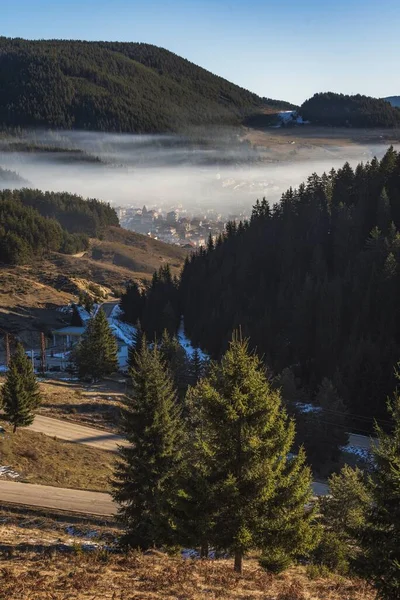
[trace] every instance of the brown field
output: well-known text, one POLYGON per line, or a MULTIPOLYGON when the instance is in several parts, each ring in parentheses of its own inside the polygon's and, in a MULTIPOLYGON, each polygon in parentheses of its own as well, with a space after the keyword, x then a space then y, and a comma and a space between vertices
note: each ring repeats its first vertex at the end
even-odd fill
POLYGON ((113 454, 99 449, 58 440, 40 433, 19 429, 13 434, 10 427, 6 427, 6 434, 0 437, 0 455, 1 465, 8 465, 21 476, 21 480, 32 483, 61 487, 97 491, 108 491, 110 487, 110 478, 112 477, 115 458, 113 454))
POLYGON ((126 390, 126 384, 108 380, 91 385, 86 385, 79 382, 70 382, 54 379, 44 381, 40 383, 43 400, 39 413, 43 415, 67 420, 109 430, 116 430, 120 414, 121 401, 126 390))
POLYGON ((273 128, 246 128, 243 137, 258 149, 263 160, 270 163, 322 160, 323 159, 343 159, 343 163, 351 158, 367 160, 376 152, 376 147, 380 146, 384 148, 400 143, 400 130, 373 129, 332 128, 309 126, 301 127, 273 128))
POLYGON ((14 553, 12 558, 0 559, 0 598, 10 600, 156 600, 201 600, 205 598, 235 600, 373 600, 374 594, 363 581, 334 577, 312 580, 308 579, 304 568, 294 568, 279 576, 270 575, 261 570, 255 561, 245 561, 243 576, 233 573, 231 560, 209 560, 199 561, 168 557, 156 552, 151 555, 135 553, 131 555, 109 555, 102 551, 82 552, 75 546, 75 553, 49 551, 39 554, 32 552, 14 553))

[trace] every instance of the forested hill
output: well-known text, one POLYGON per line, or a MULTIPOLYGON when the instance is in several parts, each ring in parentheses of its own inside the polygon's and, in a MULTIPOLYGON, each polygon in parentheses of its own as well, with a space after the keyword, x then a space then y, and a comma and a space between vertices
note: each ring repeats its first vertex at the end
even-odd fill
POLYGON ((36 258, 41 258, 53 251, 69 254, 73 254, 86 250, 89 245, 89 237, 98 237, 108 226, 120 226, 115 210, 108 205, 97 200, 86 200, 74 194, 45 192, 30 189, 0 191, 0 262, 7 264, 27 264, 36 258))
POLYGON ((0 124, 11 126, 40 126, 125 132, 152 132, 179 131, 187 125, 237 124, 245 117, 270 107, 285 108, 287 103, 264 99, 225 80, 164 49, 149 44, 67 41, 32 41, 2 37, 0 41, 0 124))
POLYGON ((225 237, 186 261, 181 280, 180 291, 186 331, 193 341, 217 357, 226 347, 233 330, 239 326, 276 374, 291 366, 302 390, 312 398, 324 376, 332 379, 347 404, 350 415, 362 416, 357 427, 372 430, 372 417, 386 417, 385 400, 394 388, 393 367, 400 358, 400 313, 398 301, 400 290, 400 155, 391 148, 382 160, 358 165, 354 172, 347 162, 341 169, 319 176, 315 174, 296 190, 291 189, 284 194, 281 202, 272 208, 264 201, 255 205, 250 224, 237 227, 230 224, 225 237))
POLYGON ((303 103, 299 111, 304 120, 309 120, 313 125, 336 126, 369 127, 400 127, 400 109, 393 106, 389 102, 384 99, 378 99, 361 95, 345 95, 328 92, 326 93, 318 93, 303 103))
POLYGON ((392 96, 390 97, 383 98, 388 102, 393 106, 398 107, 400 108, 400 96, 392 96))

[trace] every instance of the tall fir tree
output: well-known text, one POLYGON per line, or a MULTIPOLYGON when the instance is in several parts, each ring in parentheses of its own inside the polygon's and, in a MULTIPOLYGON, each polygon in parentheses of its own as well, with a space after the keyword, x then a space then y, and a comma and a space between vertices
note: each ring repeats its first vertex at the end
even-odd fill
POLYGON ((156 345, 151 349, 143 344, 135 359, 135 367, 131 370, 133 388, 132 395, 126 399, 126 404, 123 416, 123 432, 130 445, 120 448, 114 483, 114 498, 119 504, 119 518, 124 528, 124 533, 121 538, 121 545, 125 547, 146 549, 153 546, 174 545, 176 538, 174 515, 179 494, 178 483, 182 466, 184 431, 180 409, 172 381, 162 361, 156 345))
POLYGON ((189 382, 189 364, 185 349, 184 349, 175 335, 171 336, 166 328, 162 335, 161 342, 159 347, 161 358, 167 367, 172 378, 179 397, 183 401, 189 382))
POLYGON ((107 319, 103 310, 99 309, 94 317, 90 319, 80 342, 73 352, 73 361, 75 364, 80 378, 90 377, 92 380, 96 381, 114 372, 118 369, 118 349, 117 342, 108 323, 107 319))
POLYGON ((249 352, 248 343, 234 338, 220 363, 211 365, 209 376, 201 381, 192 392, 192 401, 202 405, 200 427, 207 433, 203 441, 209 473, 213 473, 213 484, 212 489, 214 505, 212 542, 218 547, 232 552, 235 558, 234 565, 236 571, 241 573, 243 556, 253 548, 263 550, 262 564, 270 569, 278 563, 288 563, 296 556, 307 553, 313 545, 312 511, 304 510, 311 498, 311 471, 305 464, 305 452, 301 449, 296 457, 288 458, 294 439, 295 432, 294 425, 283 409, 279 392, 271 388, 261 362, 256 355, 249 352))
POLYGON ((33 423, 36 411, 40 405, 41 401, 40 389, 30 360, 26 355, 22 344, 18 344, 10 362, 5 382, 1 392, 1 398, 6 420, 12 424, 14 433, 18 427, 30 426, 33 423))
POLYGON ((367 515, 366 525, 361 536, 361 546, 363 550, 365 561, 364 568, 367 576, 373 581, 378 593, 378 597, 384 600, 400 600, 400 594, 400 394, 397 389, 389 406, 393 424, 392 432, 387 433, 377 426, 376 431, 378 443, 373 446, 374 467, 370 483, 372 498, 371 508, 367 515))

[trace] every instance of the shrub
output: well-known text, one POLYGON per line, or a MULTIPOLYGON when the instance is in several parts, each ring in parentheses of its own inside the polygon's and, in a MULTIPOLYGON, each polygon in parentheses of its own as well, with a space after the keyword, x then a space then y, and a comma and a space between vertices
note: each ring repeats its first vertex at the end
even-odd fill
POLYGON ((269 552, 264 552, 259 561, 260 566, 267 571, 273 573, 281 573, 289 567, 292 562, 292 560, 290 556, 282 550, 275 549, 269 552))
POLYGON ((349 548, 347 543, 334 532, 325 530, 317 547, 314 552, 314 560, 317 565, 325 566, 330 570, 343 575, 347 574, 349 570, 349 548))

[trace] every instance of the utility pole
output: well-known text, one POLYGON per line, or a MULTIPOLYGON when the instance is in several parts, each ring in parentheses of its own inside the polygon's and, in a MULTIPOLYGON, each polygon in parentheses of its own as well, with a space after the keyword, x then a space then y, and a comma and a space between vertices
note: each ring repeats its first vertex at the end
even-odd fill
POLYGON ((46 370, 46 347, 45 336, 43 332, 42 331, 40 335, 41 347, 41 370, 42 374, 44 374, 46 370))
POLYGON ((6 361, 6 366, 8 367, 10 363, 10 340, 9 333, 6 333, 5 336, 5 343, 6 361))

